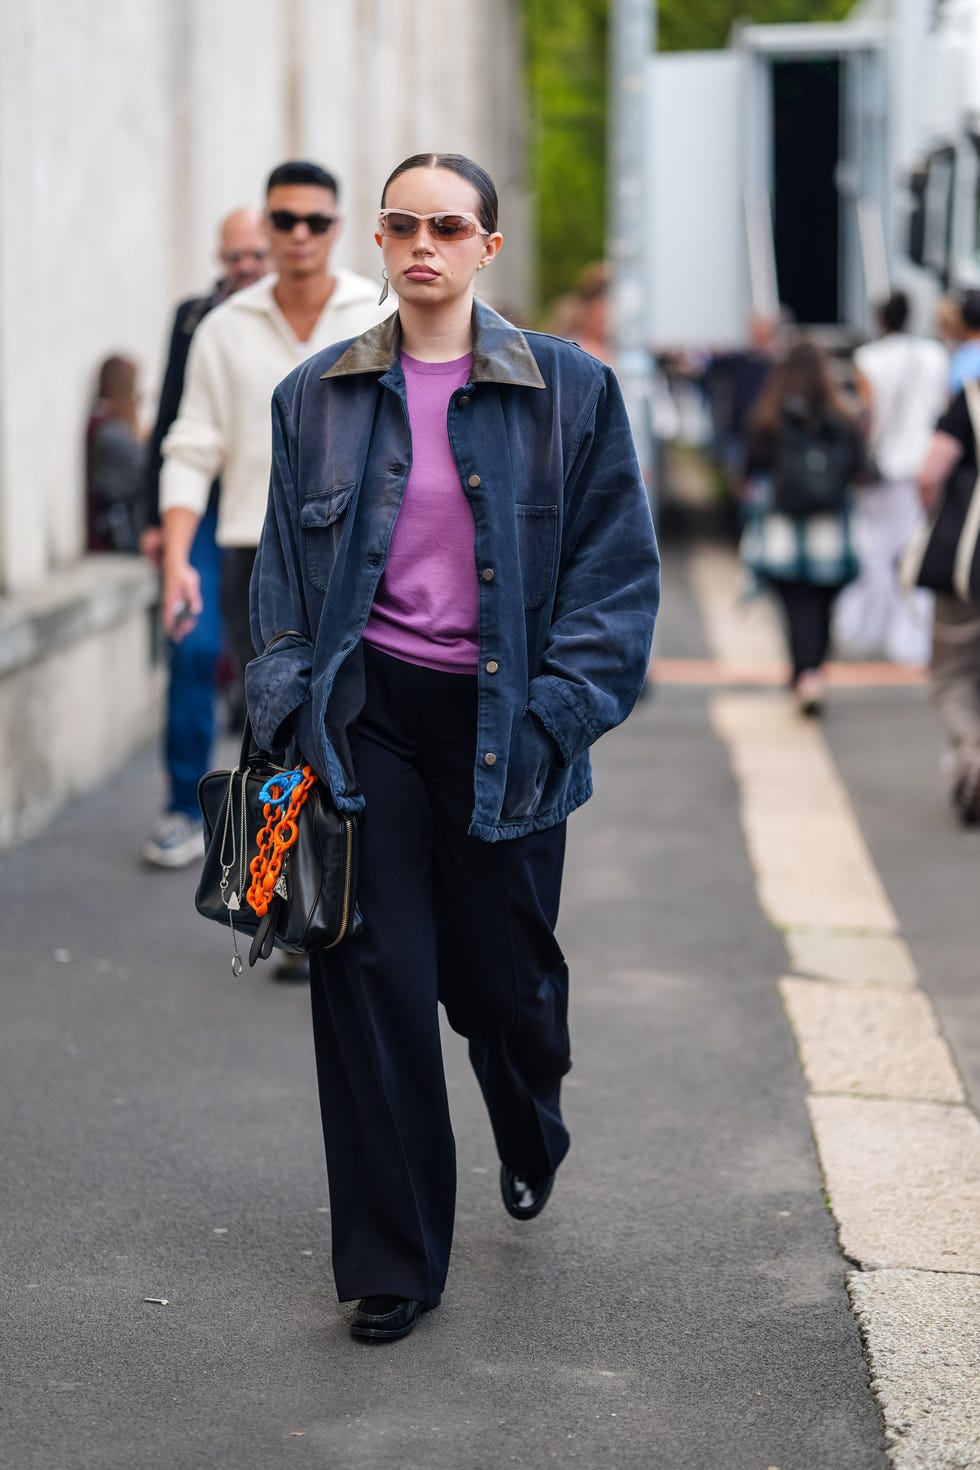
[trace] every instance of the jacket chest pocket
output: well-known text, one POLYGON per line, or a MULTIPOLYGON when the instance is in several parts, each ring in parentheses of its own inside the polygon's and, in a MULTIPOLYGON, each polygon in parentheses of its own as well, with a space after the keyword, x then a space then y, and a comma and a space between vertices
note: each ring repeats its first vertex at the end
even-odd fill
POLYGON ((355 481, 307 498, 300 507, 299 521, 304 548, 307 574, 312 585, 320 591, 325 591, 335 560, 341 519, 349 504, 356 487, 355 481))
POLYGON ((540 608, 546 599, 554 578, 557 556, 558 513, 556 505, 515 504, 518 542, 525 608, 532 610, 540 608))

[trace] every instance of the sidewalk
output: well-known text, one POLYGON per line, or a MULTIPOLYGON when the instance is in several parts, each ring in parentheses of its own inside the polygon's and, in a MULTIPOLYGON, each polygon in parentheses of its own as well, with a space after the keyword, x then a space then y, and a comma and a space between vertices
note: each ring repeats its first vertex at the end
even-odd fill
POLYGON ((742 820, 761 907, 785 939, 788 972, 779 985, 810 1090, 808 1108, 843 1254, 858 1267, 846 1282, 861 1327, 893 1457, 899 1467, 980 1465, 980 1128, 976 1115, 978 1048, 976 885, 978 834, 961 832, 951 819, 939 770, 937 729, 916 671, 885 666, 830 665, 830 717, 819 726, 799 720, 779 686, 786 681, 783 646, 768 599, 741 602, 738 566, 728 551, 700 546, 686 563, 715 662, 700 666, 667 658, 660 676, 753 687, 756 693, 722 693, 711 698, 712 720, 729 751, 739 784, 742 820))
MULTIPOLYGON (((564 1094, 574 1143, 546 1212, 529 1226, 508 1219, 498 1198, 493 1143, 461 1040, 447 1032, 446 1051, 460 1167, 456 1246, 445 1301, 406 1342, 379 1349, 351 1343, 329 1282, 329 1225, 306 994, 252 971, 232 978, 225 936, 193 914, 194 874, 142 872, 133 859, 157 803, 158 773, 150 751, 2 864, 4 973, 0 1084, 5 1120, 0 1247, 8 1290, 0 1461, 23 1470, 187 1470, 315 1465, 337 1470, 473 1470, 574 1465, 657 1470, 886 1470, 885 1435, 845 1283, 853 1268, 839 1247, 807 1109, 826 1100, 788 1020, 778 982, 792 970, 784 940, 760 907, 766 847, 745 848, 747 770, 732 771, 740 721, 782 732, 773 689, 665 682, 596 753, 596 798, 572 820, 560 935, 572 968, 574 1069, 564 1094)), ((975 1090, 980 1071, 975 998, 975 867, 980 841, 948 820, 935 767, 936 737, 920 688, 842 690, 816 743, 817 760, 856 810, 869 859, 920 982, 905 991, 933 999, 960 1073, 975 1090), (922 890, 923 867, 932 873, 941 898, 922 890)), ((671 558, 659 657, 718 660, 680 556, 671 558)), ((970 1466, 966 1412, 942 1422, 960 1441, 899 1465, 970 1466)), ((871 1345, 876 1365, 905 1348, 900 1331, 871 1345)), ((930 1417, 911 1404, 909 1442, 917 1455, 930 1417)), ((976 1288, 976 1263, 932 1275, 976 1288)), ((860 1055, 871 1051, 868 1029, 851 1029, 860 1055)), ((924 1352, 935 1311, 915 1332, 924 1352)), ((974 1119, 963 1101, 935 1105, 974 1119)), ((970 1343, 955 1346, 966 1369, 970 1343)))

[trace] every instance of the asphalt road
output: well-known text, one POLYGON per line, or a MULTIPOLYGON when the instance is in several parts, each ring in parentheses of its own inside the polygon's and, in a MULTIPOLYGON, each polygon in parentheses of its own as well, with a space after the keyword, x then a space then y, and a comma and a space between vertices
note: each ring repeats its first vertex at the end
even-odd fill
MULTIPOLYGON (((231 976, 226 936, 193 913, 194 874, 144 872, 133 859, 155 810, 160 778, 149 750, 2 863, 0 1093, 4 1119, 0 1189, 0 1261, 5 1288, 0 1463, 14 1470, 251 1470, 294 1465, 346 1470, 465 1470, 576 1465, 673 1470, 884 1470, 887 1461, 804 1107, 804 1084, 776 987, 785 952, 756 905, 726 753, 709 728, 708 690, 662 688, 596 750, 597 797, 573 819, 560 936, 572 967, 574 1066, 565 1094, 573 1144, 546 1212, 530 1225, 511 1221, 500 1204, 491 1135, 460 1039, 446 1035, 460 1171, 456 1243, 446 1297, 406 1341, 381 1347, 351 1342, 329 1278, 329 1228, 306 994, 253 971, 231 976)), ((832 741, 900 908, 917 903, 914 866, 895 839, 859 696, 834 716, 832 741)), ((701 650, 694 605, 671 572, 660 653, 701 650)), ((942 1004, 971 1026, 955 965, 942 1004)), ((934 917, 909 926, 913 945, 942 947, 934 917)))

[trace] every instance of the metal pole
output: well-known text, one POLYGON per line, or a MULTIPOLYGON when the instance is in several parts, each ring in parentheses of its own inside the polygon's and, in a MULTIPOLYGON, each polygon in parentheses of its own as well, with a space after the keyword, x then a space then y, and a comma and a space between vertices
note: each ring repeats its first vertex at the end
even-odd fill
POLYGON ((608 215, 607 224, 608 254, 613 270, 613 341, 617 370, 648 488, 652 491, 654 452, 650 406, 651 364, 649 354, 649 232, 646 225, 648 111, 647 98, 656 33, 656 0, 610 0, 609 69, 608 215))

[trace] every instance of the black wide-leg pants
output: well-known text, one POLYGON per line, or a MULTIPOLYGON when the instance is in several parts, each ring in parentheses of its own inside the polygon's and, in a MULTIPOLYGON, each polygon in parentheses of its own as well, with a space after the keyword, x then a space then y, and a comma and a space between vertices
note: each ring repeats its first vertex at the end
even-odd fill
POLYGON ((338 948, 313 956, 311 993, 319 1086, 330 1190, 334 1272, 340 1300, 387 1293, 430 1302, 442 1292, 448 1267, 455 1207, 455 1147, 449 1115, 439 1030, 438 1001, 442 1001, 452 1028, 467 1038, 502 1162, 528 1173, 548 1173, 557 1168, 569 1146, 559 1104, 560 1081, 570 1066, 567 1022, 568 972, 555 936, 565 844, 565 824, 494 845, 466 835, 473 805, 477 696, 475 676, 435 672, 387 656, 365 645, 367 699, 358 727, 354 765, 365 799, 358 895, 364 931, 338 948))

